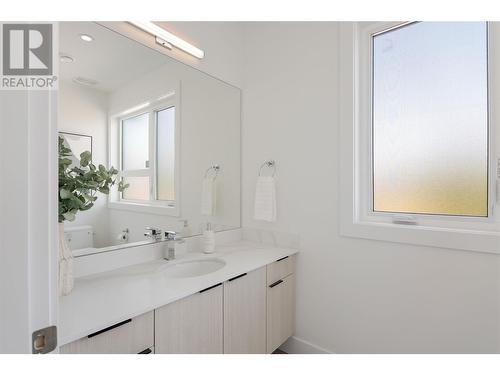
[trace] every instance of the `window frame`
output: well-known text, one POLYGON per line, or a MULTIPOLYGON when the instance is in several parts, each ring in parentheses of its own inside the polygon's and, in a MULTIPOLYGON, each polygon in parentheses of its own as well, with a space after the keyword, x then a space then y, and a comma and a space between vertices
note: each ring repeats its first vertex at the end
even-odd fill
POLYGON ((436 222, 435 224, 450 221, 454 223, 458 222, 473 223, 491 223, 495 221, 494 216, 494 206, 491 201, 494 196, 493 185, 491 180, 492 172, 493 149, 491 133, 492 133, 491 124, 490 96, 489 87, 490 75, 489 46, 489 27, 486 21, 487 74, 487 149, 487 216, 455 215, 451 214, 407 213, 374 211, 374 162, 373 158, 374 152, 373 145, 374 135, 373 110, 374 94, 373 96, 374 82, 374 72, 373 74, 374 61, 373 44, 375 36, 417 23, 420 21, 410 21, 412 22, 395 23, 391 23, 389 27, 386 26, 381 28, 377 27, 378 31, 371 31, 369 46, 369 56, 370 60, 369 67, 369 97, 363 100, 368 100, 367 107, 369 112, 370 124, 368 136, 370 140, 369 147, 369 165, 370 171, 368 172, 369 178, 368 182, 370 191, 361 194, 368 194, 368 209, 366 213, 368 220, 391 222, 397 217, 412 217, 421 222, 428 223, 436 222))
POLYGON ((119 171, 118 178, 127 177, 149 177, 149 200, 125 199, 122 193, 110 194, 108 204, 109 208, 121 209, 172 216, 180 216, 180 108, 178 95, 171 93, 153 101, 139 104, 110 117, 110 158, 119 171), (157 112, 173 107, 175 108, 174 141, 175 146, 174 155, 174 200, 157 200, 157 180, 158 176, 157 165, 157 112), (123 171, 123 153, 122 130, 123 121, 148 113, 149 168, 123 171))
POLYGON ((494 62, 500 62, 497 51, 493 47, 492 39, 500 41, 500 26, 487 23, 488 74, 488 217, 479 217, 427 214, 413 214, 373 211, 373 133, 372 110, 373 70, 373 35, 410 24, 411 22, 354 22, 342 24, 340 32, 340 42, 343 53, 340 62, 340 85, 341 89, 340 124, 341 132, 340 157, 341 163, 340 198, 341 212, 340 227, 342 235, 433 246, 493 252, 500 252, 499 219, 495 199, 495 162, 498 158, 499 140, 494 128, 496 115, 494 102, 496 96, 495 81, 500 87, 500 80, 495 76, 494 62), (472 237, 468 235, 477 236, 476 240, 484 244, 476 245, 469 243, 472 237), (406 220, 416 225, 403 225, 394 222, 406 220))

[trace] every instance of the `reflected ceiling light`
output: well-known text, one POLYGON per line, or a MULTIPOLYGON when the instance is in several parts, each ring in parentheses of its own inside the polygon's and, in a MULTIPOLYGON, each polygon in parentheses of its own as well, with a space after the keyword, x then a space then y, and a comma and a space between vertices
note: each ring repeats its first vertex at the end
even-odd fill
POLYGON ((140 110, 144 108, 149 106, 152 103, 148 102, 145 102, 140 104, 126 110, 120 113, 121 116, 129 114, 140 110))
POLYGON ((172 45, 200 59, 204 58, 204 51, 196 47, 182 39, 149 21, 128 21, 133 25, 157 37, 156 42, 170 49, 172 45))
MULTIPOLYGON (((157 99, 158 101, 166 99, 171 97, 175 95, 175 91, 172 91, 168 93, 160 96, 157 99)), ((499 166, 500 164, 500 158, 499 160, 499 166)))
POLYGON ((74 78, 73 77, 73 82, 76 83, 83 85, 90 86, 94 86, 98 84, 99 82, 93 79, 88 78, 79 76, 74 78))
POLYGON ((80 38, 84 41, 87 42, 91 42, 95 39, 90 35, 86 34, 80 34, 80 38))
POLYGON ((60 61, 64 63, 70 63, 74 62, 74 58, 68 55, 60 55, 60 61))

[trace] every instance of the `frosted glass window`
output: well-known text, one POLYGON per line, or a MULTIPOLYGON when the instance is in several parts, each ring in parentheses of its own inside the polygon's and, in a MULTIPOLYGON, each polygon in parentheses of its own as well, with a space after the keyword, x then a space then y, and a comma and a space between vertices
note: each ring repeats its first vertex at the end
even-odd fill
POLYGON ((421 22, 407 25, 373 36, 372 98, 373 144, 373 211, 385 212, 475 216, 483 217, 488 216, 488 105, 487 82, 487 24, 483 22, 421 22))
POLYGON ((149 158, 149 114, 145 113, 122 121, 122 170, 135 170, 147 168, 147 162, 149 158))
POLYGON ((169 201, 174 200, 174 179, 175 157, 175 107, 171 107, 157 112, 156 111, 157 121, 157 199, 169 201))
POLYGON ((123 182, 130 185, 123 193, 123 199, 134 200, 149 200, 150 188, 150 181, 149 177, 134 177, 130 176, 132 177, 127 177, 123 178, 123 182))

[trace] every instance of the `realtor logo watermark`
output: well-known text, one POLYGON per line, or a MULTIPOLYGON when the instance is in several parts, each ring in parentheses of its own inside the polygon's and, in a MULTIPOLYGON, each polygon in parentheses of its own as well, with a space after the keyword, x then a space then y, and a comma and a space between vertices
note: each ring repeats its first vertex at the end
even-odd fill
POLYGON ((57 88, 57 77, 54 73, 54 66, 57 61, 54 57, 55 53, 54 36, 54 25, 50 23, 3 23, 1 26, 1 50, 2 56, 1 60, 2 64, 0 82, 0 89, 7 90, 17 89, 15 90, 40 89, 44 90, 57 88))

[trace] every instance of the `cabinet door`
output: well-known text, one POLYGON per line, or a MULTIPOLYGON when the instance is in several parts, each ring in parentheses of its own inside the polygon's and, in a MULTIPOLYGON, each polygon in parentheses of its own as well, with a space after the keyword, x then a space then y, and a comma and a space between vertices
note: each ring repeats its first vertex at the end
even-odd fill
POLYGON ((219 285, 200 292, 155 310, 155 354, 200 354, 223 353, 223 285, 219 285))
POLYGON ((89 336, 62 346, 60 349, 60 354, 135 354, 141 352, 154 345, 153 338, 153 311, 116 324, 105 329, 94 333, 89 336))
POLYGON ((241 354, 266 353, 266 267, 233 278, 224 283, 224 353, 236 354, 241 353, 241 354))
POLYGON ((294 328, 294 313, 295 309, 294 294, 294 275, 293 274, 269 284, 267 290, 267 352, 270 353, 277 349, 282 344, 293 334, 294 328))
POLYGON ((267 283, 270 284, 286 277, 294 272, 295 264, 295 255, 287 256, 280 259, 275 262, 268 265, 267 268, 267 283))

